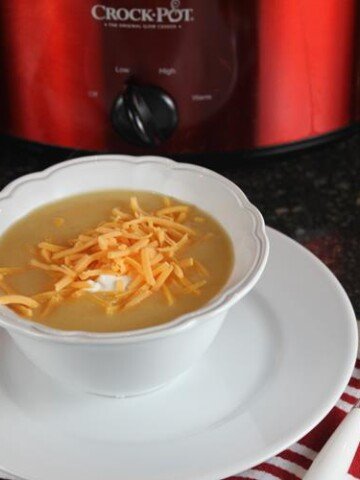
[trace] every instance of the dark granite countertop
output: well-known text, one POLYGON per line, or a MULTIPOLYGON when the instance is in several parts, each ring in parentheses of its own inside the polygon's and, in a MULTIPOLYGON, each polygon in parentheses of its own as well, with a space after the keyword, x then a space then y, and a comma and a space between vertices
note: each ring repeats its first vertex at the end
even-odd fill
MULTIPOLYGON (((350 297, 358 317, 360 316, 360 132, 343 139, 313 149, 291 154, 245 160, 235 155, 228 156, 216 155, 209 156, 203 163, 237 183, 245 192, 253 203, 262 211, 267 224, 285 233, 303 244, 325 262, 342 283, 350 297)), ((0 150, 1 160, 0 183, 1 188, 20 175, 45 168, 53 163, 80 155, 81 152, 29 144, 0 136, 0 150)), ((185 160, 192 160, 190 155, 185 160)))

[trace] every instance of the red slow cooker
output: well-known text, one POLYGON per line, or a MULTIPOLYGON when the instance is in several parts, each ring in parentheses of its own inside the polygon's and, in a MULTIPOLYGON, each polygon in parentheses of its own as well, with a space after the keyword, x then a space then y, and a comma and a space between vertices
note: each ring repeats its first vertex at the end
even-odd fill
POLYGON ((358 8, 360 3, 354 0, 38 0, 0 0, 0 41, 1 132, 42 143, 94 150, 114 150, 131 153, 154 152, 165 153, 235 151, 287 145, 315 138, 354 125, 359 119, 359 85, 356 45, 359 22, 358 8))

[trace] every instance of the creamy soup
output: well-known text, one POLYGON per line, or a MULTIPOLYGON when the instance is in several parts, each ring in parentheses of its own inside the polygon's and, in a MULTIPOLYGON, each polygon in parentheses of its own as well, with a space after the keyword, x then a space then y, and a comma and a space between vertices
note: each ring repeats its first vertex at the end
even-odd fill
POLYGON ((0 303, 13 309, 21 315, 53 328, 94 332, 112 332, 133 330, 159 325, 203 306, 223 288, 229 278, 233 264, 233 248, 229 237, 220 224, 208 214, 195 206, 151 192, 118 190, 97 192, 71 197, 46 205, 31 212, 11 226, 0 238, 0 303))

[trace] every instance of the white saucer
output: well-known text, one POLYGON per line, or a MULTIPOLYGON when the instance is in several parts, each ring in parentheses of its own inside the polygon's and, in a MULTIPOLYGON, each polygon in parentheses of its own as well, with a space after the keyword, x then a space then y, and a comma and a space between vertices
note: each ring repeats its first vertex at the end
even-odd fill
POLYGON ((305 434, 327 414, 344 389, 351 374, 357 351, 357 331, 355 317, 349 301, 341 286, 325 266, 298 244, 269 228, 271 251, 267 269, 256 289, 232 309, 218 338, 207 354, 192 370, 168 387, 149 395, 122 400, 109 399, 75 393, 56 384, 30 364, 14 346, 4 330, 0 337, 0 469, 29 480, 101 480, 211 480, 223 478, 252 467, 285 448, 305 434))

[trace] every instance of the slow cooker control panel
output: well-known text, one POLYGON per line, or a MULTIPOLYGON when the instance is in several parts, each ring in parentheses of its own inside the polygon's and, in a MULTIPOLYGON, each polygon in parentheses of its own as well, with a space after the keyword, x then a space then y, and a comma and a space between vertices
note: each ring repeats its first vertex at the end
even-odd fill
POLYGON ((113 105, 111 113, 111 119, 114 129, 120 134, 122 138, 130 143, 140 146, 154 147, 159 145, 170 137, 176 128, 178 123, 178 112, 174 101, 169 94, 162 89, 158 87, 150 85, 141 85, 130 83, 126 88, 123 94, 116 99, 113 105))

